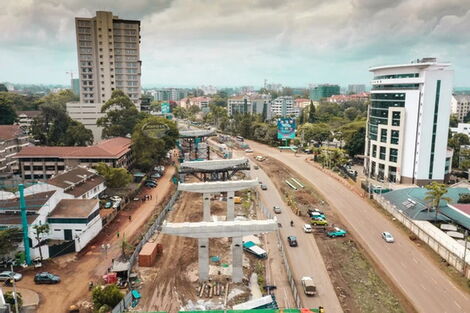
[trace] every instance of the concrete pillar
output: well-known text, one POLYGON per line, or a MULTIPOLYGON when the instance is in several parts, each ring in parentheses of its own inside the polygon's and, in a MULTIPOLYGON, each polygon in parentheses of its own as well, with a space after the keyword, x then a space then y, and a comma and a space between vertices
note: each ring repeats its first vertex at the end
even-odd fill
POLYGON ((210 221, 211 219, 210 204, 210 200, 211 194, 209 193, 203 193, 203 221, 210 221))
POLYGON ((227 194, 227 221, 233 221, 234 219, 234 191, 228 191, 227 194))
POLYGON ((234 283, 238 283, 242 281, 243 277, 243 256, 242 237, 233 237, 232 240, 232 280, 234 283))
POLYGON ((209 239, 207 238, 202 238, 198 239, 198 253, 199 261, 198 259, 199 269, 199 281, 202 282, 208 280, 209 276, 209 239))

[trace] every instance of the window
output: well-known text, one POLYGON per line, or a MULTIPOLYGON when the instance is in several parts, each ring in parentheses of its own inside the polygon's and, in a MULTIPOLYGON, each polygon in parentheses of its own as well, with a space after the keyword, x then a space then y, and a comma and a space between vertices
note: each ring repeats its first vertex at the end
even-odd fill
POLYGON ((386 154, 386 148, 384 147, 380 147, 380 153, 379 157, 381 160, 385 160, 386 154))
POLYGON ((377 150, 377 146, 376 145, 372 145, 372 157, 376 157, 377 150))
POLYGON ((396 163, 398 160, 398 149, 392 148, 391 147, 390 152, 389 161, 392 162, 396 163))
POLYGON ((386 143, 387 141, 387 129, 381 129, 381 142, 386 143))
POLYGON ((400 126, 400 120, 401 112, 393 112, 392 117, 392 125, 395 126, 400 126))

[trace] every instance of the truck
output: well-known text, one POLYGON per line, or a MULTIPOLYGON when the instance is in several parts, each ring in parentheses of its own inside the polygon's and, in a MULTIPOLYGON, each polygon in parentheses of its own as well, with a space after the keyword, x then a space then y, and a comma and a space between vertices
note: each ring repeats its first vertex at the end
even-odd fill
POLYGON ((243 243, 243 249, 248 252, 252 254, 261 259, 263 259, 267 257, 267 252, 258 246, 252 241, 247 241, 243 243))
POLYGON ((301 278, 301 280, 302 286, 304 290, 304 293, 308 296, 315 296, 317 293, 316 287, 314 283, 312 278, 307 276, 305 276, 301 278))

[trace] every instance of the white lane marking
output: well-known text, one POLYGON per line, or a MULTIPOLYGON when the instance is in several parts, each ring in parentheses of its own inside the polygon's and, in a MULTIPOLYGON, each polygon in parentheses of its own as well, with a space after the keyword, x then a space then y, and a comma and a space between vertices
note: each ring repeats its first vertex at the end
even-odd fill
POLYGON ((462 307, 455 301, 454 300, 455 305, 461 310, 462 310, 462 307))

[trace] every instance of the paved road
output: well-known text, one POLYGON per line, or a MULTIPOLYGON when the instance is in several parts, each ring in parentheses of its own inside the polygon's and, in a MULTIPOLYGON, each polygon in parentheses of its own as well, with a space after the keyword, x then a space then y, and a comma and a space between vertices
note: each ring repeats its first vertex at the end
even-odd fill
POLYGON ((390 221, 367 202, 337 181, 326 174, 305 162, 305 156, 295 156, 291 153, 281 152, 277 149, 250 141, 249 143, 253 150, 277 159, 294 170, 318 189, 342 218, 348 228, 368 251, 395 284, 410 301, 419 312, 432 313, 446 313, 470 312, 470 296, 461 290, 439 269, 437 265, 411 242, 405 233, 398 228, 390 221), (392 232, 396 240, 395 244, 386 244, 380 237, 380 232, 387 231, 392 232))
MULTIPOLYGON (((326 312, 332 312, 339 313, 343 312, 340 304, 317 246, 313 235, 303 232, 303 221, 290 210, 282 199, 274 184, 261 168, 257 170, 251 170, 251 177, 258 177, 260 181, 267 185, 268 190, 263 191, 259 188, 261 204, 271 209, 275 206, 280 206, 284 211, 280 214, 275 214, 282 225, 280 232, 293 274, 296 285, 301 297, 303 307, 316 308, 321 305, 325 308, 326 312), (317 285, 318 295, 314 297, 307 297, 304 293, 300 281, 301 276, 311 276, 317 285), (296 236, 298 241, 299 247, 289 247, 286 237, 291 235, 296 236), (294 222, 294 227, 289 226, 292 219, 294 222)), ((274 284, 276 284, 276 280, 286 280, 273 274, 274 284)))

